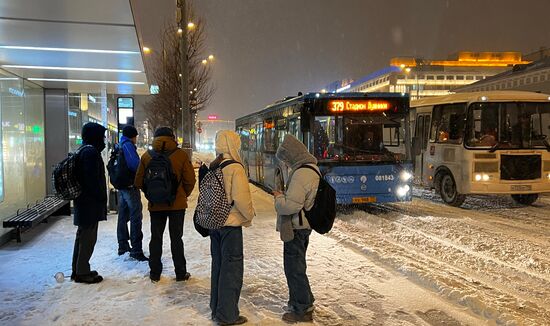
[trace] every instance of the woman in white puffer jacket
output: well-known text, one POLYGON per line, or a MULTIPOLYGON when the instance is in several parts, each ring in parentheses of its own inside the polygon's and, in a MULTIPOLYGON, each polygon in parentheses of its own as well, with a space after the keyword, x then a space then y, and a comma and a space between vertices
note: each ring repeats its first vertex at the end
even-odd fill
POLYGON ((318 173, 317 160, 297 138, 287 134, 277 151, 276 157, 290 169, 289 176, 285 192, 275 191, 275 208, 278 215, 277 228, 284 243, 284 268, 289 290, 289 300, 286 308, 287 312, 281 318, 288 322, 304 322, 312 320, 313 306, 314 299, 306 272, 306 253, 308 246, 311 229, 302 210, 310 210, 314 203, 320 179, 318 173))
POLYGON ((247 322, 247 318, 239 315, 238 303, 243 282, 244 267, 243 262, 243 245, 242 226, 249 227, 255 214, 254 212, 248 180, 239 153, 241 143, 240 138, 234 131, 222 130, 216 134, 216 148, 217 158, 210 164, 211 171, 225 161, 232 160, 238 162, 224 166, 222 170, 227 201, 233 205, 224 227, 220 229, 210 230, 212 264, 211 279, 211 294, 210 305, 212 312, 212 318, 220 325, 237 325, 247 322))

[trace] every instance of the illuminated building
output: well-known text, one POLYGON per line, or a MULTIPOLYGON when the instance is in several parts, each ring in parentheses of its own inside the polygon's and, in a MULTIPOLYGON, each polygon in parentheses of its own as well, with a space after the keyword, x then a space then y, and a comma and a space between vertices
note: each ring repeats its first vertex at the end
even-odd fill
POLYGON ((459 92, 486 91, 497 90, 519 90, 539 92, 550 94, 550 49, 546 48, 541 49, 524 57, 534 61, 528 64, 518 65, 512 69, 493 76, 478 82, 458 88, 454 91, 459 92))
POLYGON ((520 52, 460 52, 446 60, 427 60, 419 58, 398 57, 390 59, 390 66, 354 81, 347 80, 333 83, 324 88, 330 92, 387 92, 410 93, 411 99, 449 94, 457 88, 468 85, 500 73, 511 70, 514 65, 527 64, 531 61, 524 61, 520 52))

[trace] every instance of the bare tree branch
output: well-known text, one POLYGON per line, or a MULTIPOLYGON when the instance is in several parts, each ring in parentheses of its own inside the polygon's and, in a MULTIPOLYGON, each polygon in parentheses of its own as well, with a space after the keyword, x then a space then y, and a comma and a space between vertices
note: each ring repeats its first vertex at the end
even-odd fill
POLYGON ((206 108, 210 102, 215 90, 211 82, 212 74, 211 65, 201 63, 206 57, 206 32, 204 19, 196 14, 192 5, 188 0, 187 5, 187 21, 194 21, 195 27, 187 32, 188 44, 186 51, 188 62, 189 103, 186 107, 181 104, 180 55, 180 40, 181 34, 177 33, 178 26, 174 23, 165 23, 159 34, 161 49, 153 54, 154 66, 152 79, 159 87, 159 93, 153 96, 147 104, 146 116, 150 126, 153 130, 160 126, 170 126, 176 133, 181 123, 183 109, 189 108, 193 114, 206 108))

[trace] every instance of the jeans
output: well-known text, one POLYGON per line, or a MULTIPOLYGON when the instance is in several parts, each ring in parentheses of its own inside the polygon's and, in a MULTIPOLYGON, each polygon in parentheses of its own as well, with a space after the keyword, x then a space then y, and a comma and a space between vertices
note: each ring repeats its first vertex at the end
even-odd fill
POLYGON ((151 238, 149 246, 150 255, 149 260, 150 274, 156 276, 160 276, 162 272, 163 266, 161 261, 162 253, 163 235, 166 225, 167 219, 169 224, 169 229, 172 257, 174 264, 176 277, 180 276, 182 277, 187 273, 186 264, 186 260, 184 255, 183 232, 185 210, 178 210, 174 211, 150 211, 151 221, 151 238))
POLYGON ((298 314, 303 314, 311 310, 313 306, 314 299, 306 272, 307 267, 306 262, 306 253, 309 241, 309 237, 311 233, 311 229, 294 229, 294 239, 284 243, 284 269, 289 291, 289 296, 288 307, 294 312, 298 314))
POLYGON ((88 275, 91 271, 89 261, 91 259, 97 239, 98 226, 98 222, 96 222, 89 226, 79 226, 77 230, 73 252, 72 265, 72 271, 73 275, 88 275))
POLYGON ((210 306, 212 313, 212 317, 222 322, 231 323, 236 321, 239 316, 239 311, 238 304, 243 281, 243 274, 244 270, 243 261, 243 246, 242 227, 231 227, 227 226, 220 229, 214 230, 210 230, 212 265, 211 278, 211 291, 210 306))
POLYGON ((119 250, 130 250, 131 254, 143 254, 142 243, 143 238, 142 227, 142 218, 143 220, 141 197, 139 189, 133 188, 129 188, 118 190, 119 196, 119 207, 117 229, 117 235, 119 247, 119 250), (128 222, 130 222, 130 234, 128 231, 128 222), (131 249, 128 244, 128 239, 131 243, 131 249))

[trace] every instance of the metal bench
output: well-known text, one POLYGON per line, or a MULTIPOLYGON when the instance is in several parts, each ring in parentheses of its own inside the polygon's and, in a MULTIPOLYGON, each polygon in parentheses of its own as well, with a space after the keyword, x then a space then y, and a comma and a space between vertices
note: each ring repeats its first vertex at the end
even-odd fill
POLYGON ((58 197, 47 197, 40 201, 34 204, 30 204, 24 209, 18 210, 16 214, 3 221, 3 228, 14 228, 14 235, 17 242, 21 242, 21 233, 35 226, 40 223, 46 223, 49 216, 71 215, 70 205, 70 201, 57 198, 58 197))

